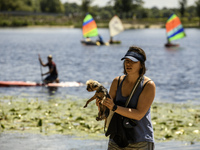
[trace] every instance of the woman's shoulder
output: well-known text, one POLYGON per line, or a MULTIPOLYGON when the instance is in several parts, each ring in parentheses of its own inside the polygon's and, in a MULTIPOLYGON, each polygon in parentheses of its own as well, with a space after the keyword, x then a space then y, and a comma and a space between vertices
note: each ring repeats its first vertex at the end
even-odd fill
POLYGON ((113 85, 117 87, 118 83, 119 85, 124 78, 126 76, 124 75, 120 76, 115 77, 113 81, 112 82, 113 85))
POLYGON ((154 81, 150 78, 146 76, 144 76, 144 84, 142 84, 146 86, 147 85, 151 87, 155 87, 155 85, 154 81))
POLYGON ((117 82, 119 81, 120 82, 124 79, 125 75, 121 75, 123 76, 118 76, 114 78, 113 82, 119 83, 117 82))

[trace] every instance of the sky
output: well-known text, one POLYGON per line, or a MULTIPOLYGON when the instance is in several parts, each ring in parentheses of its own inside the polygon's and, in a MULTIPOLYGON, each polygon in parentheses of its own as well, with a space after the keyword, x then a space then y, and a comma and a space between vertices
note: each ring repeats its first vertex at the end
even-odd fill
MULTIPOLYGON (((160 9, 164 8, 162 7, 173 8, 179 8, 179 0, 142 0, 146 3, 142 6, 146 8, 151 8, 155 6, 160 9)), ((109 0, 93 0, 92 5, 105 6, 109 0)), ((77 4, 81 4, 82 0, 61 0, 61 2, 70 2, 68 3, 76 2, 77 4)), ((195 1, 198 1, 196 0, 187 0, 187 6, 195 5, 195 1)))

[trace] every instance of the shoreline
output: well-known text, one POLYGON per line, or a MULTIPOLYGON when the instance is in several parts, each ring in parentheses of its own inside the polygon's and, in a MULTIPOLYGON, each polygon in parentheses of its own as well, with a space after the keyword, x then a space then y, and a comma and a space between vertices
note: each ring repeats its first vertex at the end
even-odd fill
MULTIPOLYGON (((77 27, 74 25, 64 26, 66 25, 31 25, 29 26, 8 26, 2 27, 1 25, 0 29, 11 28, 65 28, 72 29, 76 28, 80 29, 83 27, 77 27)), ((126 24, 123 24, 125 30, 134 29, 160 29, 165 28, 165 25, 163 24, 150 24, 152 25, 146 24, 130 24, 124 23, 126 24)), ((184 27, 185 29, 190 28, 195 28, 200 29, 198 28, 200 27, 196 26, 191 25, 191 26, 184 27)), ((105 25, 98 25, 98 28, 103 28, 110 29, 107 27, 105 27, 105 25)))

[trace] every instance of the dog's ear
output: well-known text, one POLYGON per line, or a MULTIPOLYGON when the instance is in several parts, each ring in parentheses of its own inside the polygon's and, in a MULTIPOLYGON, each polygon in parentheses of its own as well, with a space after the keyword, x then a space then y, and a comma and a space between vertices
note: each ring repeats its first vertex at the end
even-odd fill
POLYGON ((93 89, 94 88, 98 87, 98 83, 94 83, 93 85, 93 89))

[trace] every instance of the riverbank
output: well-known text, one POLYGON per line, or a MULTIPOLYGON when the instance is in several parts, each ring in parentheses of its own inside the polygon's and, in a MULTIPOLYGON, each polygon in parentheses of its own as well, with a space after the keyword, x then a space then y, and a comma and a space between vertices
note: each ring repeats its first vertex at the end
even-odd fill
MULTIPOLYGON (((86 108, 82 108, 87 100, 77 99, 65 99, 61 100, 57 99, 53 99, 49 101, 41 101, 37 99, 25 99, 17 100, 16 101, 14 97, 5 97, 1 97, 0 106, 0 133, 10 133, 14 132, 21 133, 30 133, 46 135, 60 134, 81 137, 87 136, 87 139, 105 139, 104 132, 104 121, 96 121, 95 119, 97 115, 97 109, 94 103, 92 103, 86 108)), ((169 141, 173 140, 180 141, 187 141, 191 143, 200 142, 200 132, 199 128, 200 124, 200 111, 198 105, 184 104, 156 103, 154 103, 151 109, 152 113, 152 121, 154 129, 156 141, 169 141)))

